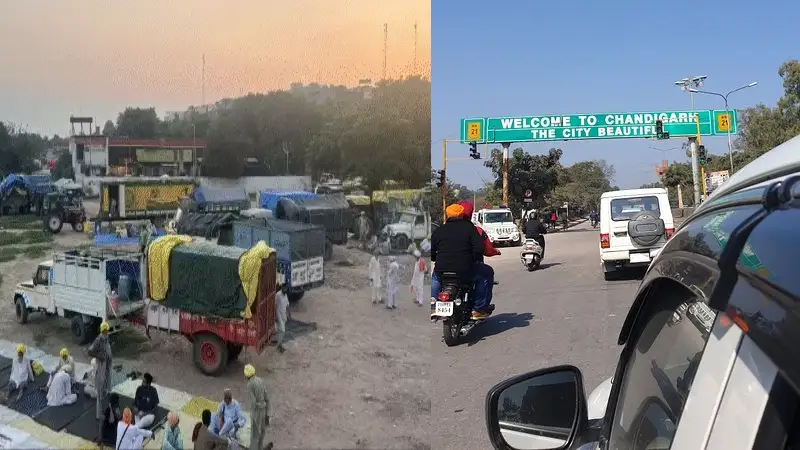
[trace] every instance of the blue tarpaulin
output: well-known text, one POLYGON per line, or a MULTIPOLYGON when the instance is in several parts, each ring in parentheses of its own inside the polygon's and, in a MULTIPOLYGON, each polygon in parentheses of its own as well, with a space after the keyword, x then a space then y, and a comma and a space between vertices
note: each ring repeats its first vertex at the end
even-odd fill
POLYGON ((282 198, 295 199, 300 199, 315 198, 317 195, 311 192, 299 191, 291 191, 283 192, 269 191, 265 190, 260 193, 259 198, 259 206, 262 208, 274 211, 282 198))
POLYGON ((12 173, 7 176, 0 184, 0 197, 5 197, 10 193, 12 189, 17 188, 26 188, 25 178, 12 173))
POLYGON ((49 175, 22 175, 28 190, 36 194, 44 194, 55 191, 55 187, 51 181, 49 175))
POLYGON ((190 196, 197 204, 201 208, 208 204, 240 204, 242 209, 246 209, 250 207, 250 202, 246 191, 242 188, 222 188, 196 187, 190 196))

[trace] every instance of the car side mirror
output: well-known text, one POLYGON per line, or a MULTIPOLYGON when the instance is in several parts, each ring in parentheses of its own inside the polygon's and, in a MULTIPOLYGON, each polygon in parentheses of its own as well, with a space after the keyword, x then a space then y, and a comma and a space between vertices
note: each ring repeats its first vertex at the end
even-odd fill
POLYGON ((553 450, 570 448, 587 425, 587 408, 581 371, 573 366, 563 365, 530 372, 504 381, 493 387, 487 395, 486 406, 486 416, 489 438, 496 450, 526 450, 530 449, 553 450))

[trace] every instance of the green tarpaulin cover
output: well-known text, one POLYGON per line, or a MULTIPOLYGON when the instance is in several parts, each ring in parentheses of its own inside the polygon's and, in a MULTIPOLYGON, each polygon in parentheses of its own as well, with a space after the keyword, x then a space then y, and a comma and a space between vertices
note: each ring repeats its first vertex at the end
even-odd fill
POLYGON ((238 273, 239 259, 246 249, 195 242, 178 245, 171 252, 169 264, 169 286, 164 305, 197 314, 227 318, 240 318, 247 302, 238 273))

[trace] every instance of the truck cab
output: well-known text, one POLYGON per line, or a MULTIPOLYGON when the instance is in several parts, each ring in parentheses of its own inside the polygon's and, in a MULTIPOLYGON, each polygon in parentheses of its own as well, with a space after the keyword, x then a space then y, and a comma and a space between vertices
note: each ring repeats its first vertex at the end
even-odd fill
POLYGON ((14 301, 18 319, 23 316, 26 318, 29 311, 42 311, 50 313, 54 312, 54 307, 53 302, 49 293, 50 277, 53 261, 49 260, 40 263, 33 275, 32 279, 18 284, 17 285, 14 292, 14 301))
POLYGON ((431 218, 429 213, 413 209, 400 211, 398 221, 385 226, 383 231, 388 235, 392 245, 392 248, 405 249, 413 242, 419 243, 431 234, 431 218))
POLYGON ((472 218, 473 223, 481 227, 486 233, 493 245, 506 244, 516 246, 521 245, 521 238, 519 230, 515 224, 513 214, 511 210, 505 206, 501 206, 496 208, 485 208, 473 213, 472 218))

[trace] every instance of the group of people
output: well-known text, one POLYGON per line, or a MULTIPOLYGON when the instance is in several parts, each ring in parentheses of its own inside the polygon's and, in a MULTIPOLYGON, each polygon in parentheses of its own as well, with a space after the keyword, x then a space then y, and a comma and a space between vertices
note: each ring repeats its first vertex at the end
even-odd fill
MULTIPOLYGON (((415 304, 421 307, 424 303, 424 283, 425 275, 428 271, 427 266, 419 250, 413 250, 414 262, 410 286, 410 292, 415 304)), ((389 262, 386 272, 386 309, 396 309, 396 301, 400 279, 400 267, 396 257, 393 254, 388 257, 389 262)), ((383 303, 381 286, 382 278, 382 270, 379 260, 380 252, 376 250, 371 257, 368 268, 371 291, 372 304, 383 303)))
POLYGON ((431 236, 431 260, 434 264, 431 287, 431 309, 432 321, 434 317, 435 302, 441 289, 441 275, 446 272, 455 273, 463 280, 470 280, 475 284, 472 320, 484 320, 492 314, 492 293, 494 282, 494 269, 484 262, 484 258, 500 255, 483 229, 473 223, 471 219, 474 207, 471 202, 463 201, 449 206, 445 209, 446 222, 436 229, 431 236))
MULTIPOLYGON (((54 369, 49 375, 46 385, 40 388, 46 391, 47 407, 59 406, 72 404, 77 401, 78 393, 74 391, 75 386, 74 369, 75 365, 73 359, 66 348, 61 348, 60 357, 54 369)), ((9 380, 4 393, 6 399, 11 399, 12 395, 16 394, 14 401, 18 401, 23 397, 25 390, 35 382, 35 368, 38 363, 27 358, 27 349, 23 343, 16 346, 16 356, 13 360, 9 380)))

